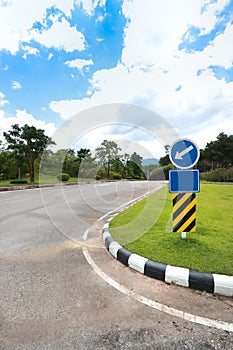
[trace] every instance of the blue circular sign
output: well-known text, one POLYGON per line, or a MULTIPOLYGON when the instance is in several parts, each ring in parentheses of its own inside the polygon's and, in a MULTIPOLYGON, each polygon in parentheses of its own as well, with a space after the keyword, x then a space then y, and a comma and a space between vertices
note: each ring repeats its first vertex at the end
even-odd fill
POLYGON ((188 139, 184 138, 185 139, 180 139, 174 142, 171 147, 170 149, 169 156, 172 163, 174 165, 178 168, 183 169, 188 169, 193 167, 198 161, 200 154, 199 148, 198 147, 194 142, 188 139))

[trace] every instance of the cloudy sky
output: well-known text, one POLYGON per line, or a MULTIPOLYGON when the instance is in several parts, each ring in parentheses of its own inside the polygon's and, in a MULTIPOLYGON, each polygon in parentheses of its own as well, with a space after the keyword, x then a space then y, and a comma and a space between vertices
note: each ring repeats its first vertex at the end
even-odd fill
MULTIPOLYGON (((191 138, 202 148, 222 131, 228 134, 233 134, 233 0, 42 0, 0 0, 0 135, 16 123, 22 125, 26 123, 44 129, 50 137, 69 118, 91 107, 112 103, 127 103, 148 108, 157 113, 169 123, 181 137, 191 138)), ((104 138, 129 139, 151 150, 154 141, 143 132, 121 125, 117 128, 97 126, 83 138, 86 147, 93 147, 104 138)))

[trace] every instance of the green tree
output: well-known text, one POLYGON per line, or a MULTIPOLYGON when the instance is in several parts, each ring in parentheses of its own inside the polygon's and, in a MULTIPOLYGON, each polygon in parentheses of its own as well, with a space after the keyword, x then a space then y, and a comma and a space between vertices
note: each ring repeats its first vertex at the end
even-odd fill
POLYGON ((101 144, 96 150, 96 154, 95 152, 96 157, 100 162, 103 166, 104 165, 107 170, 107 177, 109 180, 110 176, 110 170, 112 162, 116 159, 119 158, 119 151, 121 150, 115 142, 113 141, 104 140, 101 144))
POLYGON ((124 166, 121 160, 119 159, 121 158, 116 158, 116 159, 112 161, 112 169, 115 174, 121 175, 121 177, 124 177, 124 166))
POLYGON ((77 152, 78 159, 77 157, 77 159, 79 166, 79 171, 78 176, 81 178, 94 178, 96 175, 97 169, 97 165, 95 162, 95 157, 94 159, 91 155, 90 149, 82 148, 77 152))
POLYGON ((143 173, 142 166, 142 157, 135 152, 131 155, 129 162, 128 160, 127 165, 130 168, 134 178, 145 178, 144 171, 143 173))
POLYGON ((162 157, 159 159, 159 163, 161 166, 165 166, 171 164, 170 159, 168 153, 166 156, 162 157))
POLYGON ((79 159, 83 159, 91 155, 90 150, 91 149, 82 148, 78 151, 77 152, 77 156, 79 159))
POLYGON ((1 152, 0 157, 0 178, 1 180, 4 179, 16 178, 17 172, 18 171, 17 160, 13 156, 12 152, 8 151, 3 151, 5 152, 1 152))
POLYGON ((228 136, 223 132, 222 132, 217 136, 217 140, 207 143, 206 147, 203 154, 203 159, 208 161, 212 163, 212 170, 214 167, 228 167, 232 165, 233 163, 233 135, 228 136))
POLYGON ((27 160, 28 160, 30 176, 30 181, 34 183, 35 177, 35 162, 42 154, 48 145, 55 144, 52 139, 44 134, 44 130, 40 129, 36 129, 34 126, 30 126, 26 124, 22 127, 17 124, 12 125, 12 130, 3 133, 8 145, 7 149, 11 150, 15 153, 13 154, 21 156, 24 155, 27 160))

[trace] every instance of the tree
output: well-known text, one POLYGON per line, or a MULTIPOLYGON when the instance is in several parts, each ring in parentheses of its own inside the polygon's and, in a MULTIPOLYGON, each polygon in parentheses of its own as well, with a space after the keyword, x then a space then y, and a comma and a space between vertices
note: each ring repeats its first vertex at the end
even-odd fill
POLYGON ((128 160, 127 162, 127 166, 132 169, 134 179, 135 178, 144 178, 145 176, 142 169, 142 157, 135 152, 131 155, 129 162, 128 160))
POLYGON ((208 161, 212 161, 212 169, 214 164, 218 167, 228 167, 232 165, 233 163, 233 135, 228 136, 224 133, 222 132, 217 136, 217 140, 207 143, 206 147, 204 151, 203 158, 208 161))
POLYGON ((160 157, 159 163, 161 166, 165 166, 171 164, 170 159, 168 153, 166 156, 162 157, 160 157))
POLYGON ((87 157, 88 156, 90 156, 90 149, 81 148, 78 152, 77 150, 77 155, 79 159, 83 159, 87 157))
POLYGON ((121 150, 115 142, 113 141, 104 140, 101 144, 96 150, 96 158, 99 159, 103 166, 104 165, 106 167, 107 171, 107 177, 109 180, 110 176, 110 169, 112 161, 119 157, 119 151, 121 150))
POLYGON ((30 126, 26 124, 22 127, 17 124, 12 125, 12 130, 3 133, 8 145, 7 149, 12 150, 15 155, 22 156, 24 155, 27 159, 29 164, 30 180, 32 183, 35 179, 35 162, 42 154, 48 145, 55 144, 52 139, 44 134, 44 130, 40 129, 36 129, 34 126, 30 126))
POLYGON ((124 165, 120 159, 121 158, 116 158, 116 159, 112 161, 112 168, 113 172, 119 175, 121 175, 121 177, 124 177, 124 165))
POLYGON ((0 153, 0 178, 1 180, 4 179, 16 178, 18 168, 16 159, 13 156, 12 152, 6 151, 0 153))
POLYGON ((77 156, 78 156, 77 160, 79 168, 79 172, 78 176, 81 178, 92 178, 96 176, 96 171, 97 171, 96 167, 95 158, 94 159, 91 155, 90 149, 82 148, 78 151, 77 152, 77 156))

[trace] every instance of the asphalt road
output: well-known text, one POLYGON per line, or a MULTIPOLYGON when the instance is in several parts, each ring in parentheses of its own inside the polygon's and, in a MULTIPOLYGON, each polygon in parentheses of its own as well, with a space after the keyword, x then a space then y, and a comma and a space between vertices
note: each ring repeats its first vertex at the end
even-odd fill
POLYGON ((101 229, 105 219, 98 220, 108 212, 114 211, 125 203, 146 193, 155 190, 164 184, 156 182, 114 182, 116 183, 86 184, 78 186, 58 187, 0 193, 0 346, 0 350, 78 349, 82 350, 121 349, 232 349, 233 333, 228 331, 202 325, 184 320, 180 317, 172 316, 144 305, 132 296, 140 295, 152 299, 160 304, 165 305, 200 316, 229 323, 233 322, 232 312, 233 308, 233 298, 219 297, 165 284, 148 278, 124 267, 110 256, 104 247, 101 238, 101 229), (132 297, 123 293, 107 282, 106 276, 131 292, 132 297), (83 249, 87 249, 94 265, 90 265, 84 256, 83 249), (98 275, 95 266, 101 271, 98 275))

